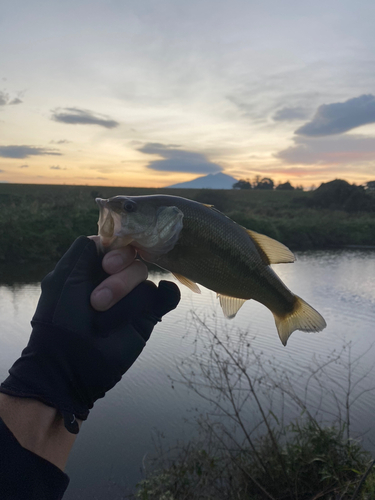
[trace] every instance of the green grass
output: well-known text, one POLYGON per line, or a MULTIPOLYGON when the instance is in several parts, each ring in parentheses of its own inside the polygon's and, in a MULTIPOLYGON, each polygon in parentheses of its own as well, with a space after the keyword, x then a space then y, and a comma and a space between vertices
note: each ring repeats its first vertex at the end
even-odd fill
POLYGON ((308 206, 312 194, 299 191, 235 190, 162 189, 114 187, 28 185, 14 184, 0 184, 0 260, 18 262, 51 260, 55 261, 69 246, 76 237, 82 234, 97 234, 98 209, 93 198, 98 197, 106 198, 119 194, 135 195, 152 194, 167 194, 180 196, 211 204, 247 228, 266 234, 277 239, 293 249, 302 249, 349 245, 375 245, 375 213, 348 213, 344 211, 312 208, 308 206))
MULTIPOLYGON (((342 430, 336 427, 321 427, 311 419, 302 424, 298 423, 289 426, 290 437, 284 445, 279 444, 284 461, 284 468, 281 468, 272 444, 266 439, 260 439, 256 451, 244 447, 224 453, 219 447, 215 450, 202 444, 192 442, 166 465, 157 470, 146 479, 140 482, 135 496, 137 500, 255 500, 308 500, 319 499, 324 500, 351 499, 358 485, 372 462, 371 456, 355 441, 345 439, 342 430), (272 478, 264 472, 261 462, 271 471, 272 478)), ((375 498, 375 471, 371 470, 356 496, 357 500, 369 500, 375 498)))

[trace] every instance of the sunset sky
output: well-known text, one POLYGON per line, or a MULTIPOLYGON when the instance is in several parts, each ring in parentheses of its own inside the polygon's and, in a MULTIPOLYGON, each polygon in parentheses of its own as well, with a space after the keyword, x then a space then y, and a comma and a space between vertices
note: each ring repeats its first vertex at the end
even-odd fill
POLYGON ((360 184, 375 178, 375 0, 316 0, 312 2, 298 0, 89 0, 0 0, 0 182, 52 183, 162 187, 220 171, 237 178, 270 177, 277 182, 286 181, 307 187, 337 178, 360 184))

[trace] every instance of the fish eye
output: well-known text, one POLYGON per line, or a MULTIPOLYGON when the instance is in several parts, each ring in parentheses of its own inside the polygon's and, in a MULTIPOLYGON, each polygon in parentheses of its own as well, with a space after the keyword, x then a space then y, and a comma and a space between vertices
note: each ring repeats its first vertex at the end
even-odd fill
POLYGON ((123 207, 125 211, 129 213, 137 211, 136 210, 136 203, 134 201, 128 200, 124 203, 123 207))

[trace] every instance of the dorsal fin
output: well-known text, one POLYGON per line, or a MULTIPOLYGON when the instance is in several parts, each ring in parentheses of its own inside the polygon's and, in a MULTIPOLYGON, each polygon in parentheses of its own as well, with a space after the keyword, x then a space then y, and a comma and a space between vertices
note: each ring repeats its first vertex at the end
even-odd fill
POLYGON ((173 272, 172 274, 174 275, 179 282, 186 286, 195 293, 201 294, 201 291, 196 283, 181 275, 173 272))
POLYGON ((245 229, 257 247, 260 252, 261 256, 263 260, 267 265, 271 264, 284 263, 290 263, 295 261, 295 257, 293 253, 284 245, 276 240, 262 234, 246 229, 245 229))
POLYGON ((220 294, 217 294, 218 297, 224 314, 228 319, 230 319, 234 318, 238 311, 247 299, 242 299, 228 296, 220 294))

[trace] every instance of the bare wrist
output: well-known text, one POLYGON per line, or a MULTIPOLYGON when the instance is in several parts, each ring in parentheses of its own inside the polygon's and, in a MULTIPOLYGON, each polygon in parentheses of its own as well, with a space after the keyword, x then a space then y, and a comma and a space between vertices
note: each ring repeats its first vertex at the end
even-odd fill
POLYGON ((26 398, 19 398, 0 393, 0 416, 6 425, 16 438, 20 445, 32 452, 51 462, 62 470, 64 470, 70 451, 74 443, 76 436, 70 433, 65 429, 63 418, 56 409, 45 405, 37 400, 26 398))

